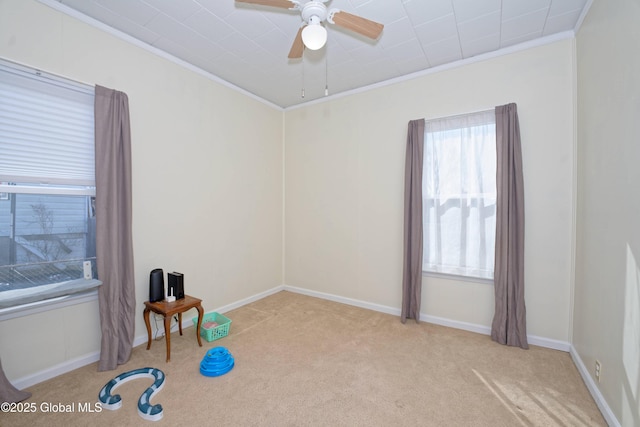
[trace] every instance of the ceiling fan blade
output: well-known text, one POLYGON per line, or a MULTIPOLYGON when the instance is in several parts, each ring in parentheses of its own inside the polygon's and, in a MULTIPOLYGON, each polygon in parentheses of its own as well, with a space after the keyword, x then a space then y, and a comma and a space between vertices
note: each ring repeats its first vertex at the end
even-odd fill
POLYGON ((255 4, 259 5, 275 7, 288 9, 293 8, 297 5, 289 0, 235 0, 236 2, 243 3, 255 4))
POLYGON ((384 25, 350 13, 339 10, 331 14, 332 21, 336 25, 355 32, 372 39, 377 39, 381 33, 384 27, 384 25))
POLYGON ((295 38, 288 56, 289 59, 294 59, 301 58, 303 54, 304 46, 302 38, 302 31, 306 25, 302 25, 299 29, 295 38))

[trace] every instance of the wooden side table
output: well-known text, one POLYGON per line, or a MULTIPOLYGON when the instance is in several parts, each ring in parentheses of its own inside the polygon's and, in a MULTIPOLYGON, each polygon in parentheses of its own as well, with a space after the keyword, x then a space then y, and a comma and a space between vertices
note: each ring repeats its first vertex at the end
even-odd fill
POLYGON ((182 335, 182 313, 192 308, 196 308, 198 312, 198 319, 196 333, 198 344, 202 347, 200 332, 204 311, 201 305, 201 299, 196 298, 185 294, 185 297, 172 302, 167 302, 166 300, 154 302, 146 301, 143 315, 147 329, 148 335, 148 341, 147 350, 151 349, 152 335, 149 318, 150 311, 164 316, 164 327, 166 343, 166 362, 170 362, 170 323, 173 315, 178 314, 179 333, 182 335))

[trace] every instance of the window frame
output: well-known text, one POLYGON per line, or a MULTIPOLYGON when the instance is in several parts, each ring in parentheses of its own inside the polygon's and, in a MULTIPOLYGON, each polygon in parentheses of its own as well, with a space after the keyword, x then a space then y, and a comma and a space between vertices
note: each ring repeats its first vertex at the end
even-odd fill
MULTIPOLYGON (((425 251, 423 248, 422 271, 422 276, 450 280, 494 285, 494 274, 495 276, 494 265, 492 268, 492 277, 483 277, 479 275, 455 273, 455 272, 438 271, 424 268, 427 264, 425 261, 425 251)), ((491 110, 483 110, 470 113, 443 117, 432 119, 425 119, 424 144, 425 144, 424 153, 426 159, 427 144, 429 129, 428 122, 436 122, 451 119, 456 119, 478 115, 489 114, 493 115, 493 124, 495 127, 495 112, 492 108, 491 110)), ((426 198, 424 188, 425 178, 423 177, 422 197, 423 209, 422 217, 424 225, 426 214, 424 205, 426 198)), ((495 200, 497 196, 497 189, 494 187, 493 195, 495 200)), ((423 233, 423 243, 426 239, 426 227, 423 233)), ((463 129, 473 127, 471 126, 464 127, 451 129, 463 129)), ((492 171, 495 177, 496 168, 492 171)), ((423 158, 423 169, 425 159, 423 158)), ((495 234, 495 226, 494 228, 494 236, 495 234)))
MULTIPOLYGON (((40 294, 28 294, 22 297, 20 292, 5 297, 3 306, 0 310, 0 320, 4 320, 54 309, 97 299, 97 287, 103 283, 95 278, 87 279, 80 277, 60 282, 44 283, 33 288, 62 284, 58 289, 49 288, 40 294), (33 299, 37 295, 38 299, 33 299)), ((69 169, 70 173, 65 173, 63 167, 61 176, 36 173, 33 177, 20 181, 20 169, 17 169, 16 181, 11 180, 11 171, 5 174, 0 183, 0 194, 8 199, 10 194, 29 194, 95 197, 95 171, 93 173, 95 149, 92 138, 90 158, 82 153, 83 165, 89 165, 91 169, 84 169, 88 166, 81 166, 82 176, 75 174, 76 164, 69 169), (51 185, 42 186, 40 183, 51 181, 51 185), (92 171, 88 176, 87 170, 92 171), (13 182, 20 182, 16 186, 13 182)), ((19 83, 20 78, 32 79, 36 88, 43 88, 43 93, 59 99, 70 99, 65 95, 57 95, 61 90, 67 93, 77 92, 72 98, 79 96, 85 99, 80 105, 91 106, 91 123, 85 122, 84 128, 93 130, 93 99, 95 88, 91 86, 0 58, 0 72, 7 74, 7 80, 2 80, 10 86, 13 82, 20 87, 32 87, 27 83, 19 83)), ((83 120, 89 117, 88 109, 72 111, 84 111, 73 120, 83 120)), ((92 271, 95 276, 95 256, 87 258, 86 252, 80 258, 91 261, 93 266, 92 271)), ((55 148, 40 149, 33 152, 41 156, 48 151, 55 150, 55 148)), ((65 139, 58 139, 65 147, 69 142, 65 139)), ((31 132, 38 127, 23 127, 31 132)), ((15 143, 6 147, 16 147, 15 143)), ((86 142, 80 144, 86 147, 86 142)), ((73 141, 75 136, 68 140, 73 141)))

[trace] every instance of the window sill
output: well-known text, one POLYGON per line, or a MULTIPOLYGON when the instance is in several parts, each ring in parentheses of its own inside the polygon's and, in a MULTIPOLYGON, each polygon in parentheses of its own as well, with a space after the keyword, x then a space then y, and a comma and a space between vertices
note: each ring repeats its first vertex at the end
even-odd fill
POLYGON ((97 287, 103 283, 96 279, 88 280, 82 279, 68 282, 56 287, 45 294, 33 295, 4 295, 0 294, 0 321, 7 320, 13 318, 20 317, 82 303, 97 300, 98 296, 97 287))
POLYGON ((477 277, 458 275, 453 274, 436 272, 426 271, 422 270, 422 277, 431 277, 459 281, 477 283, 492 285, 494 284, 494 280, 492 279, 477 277))

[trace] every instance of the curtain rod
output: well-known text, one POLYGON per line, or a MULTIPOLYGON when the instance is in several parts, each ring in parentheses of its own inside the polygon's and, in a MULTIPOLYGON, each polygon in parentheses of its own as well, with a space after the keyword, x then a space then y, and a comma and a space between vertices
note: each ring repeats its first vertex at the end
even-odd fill
POLYGON ((471 114, 484 113, 491 112, 495 111, 495 107, 491 108, 483 109, 465 113, 461 113, 453 115, 446 116, 430 117, 424 117, 425 122, 426 121, 436 120, 447 119, 454 119, 459 117, 466 116, 471 114))
POLYGON ((43 78, 48 78, 52 80, 57 80, 55 79, 63 80, 67 83, 73 83, 91 88, 95 88, 95 84, 88 83, 52 72, 43 70, 39 68, 12 60, 8 59, 4 57, 0 56, 0 66, 4 63, 9 67, 18 68, 27 73, 36 75, 43 78))

